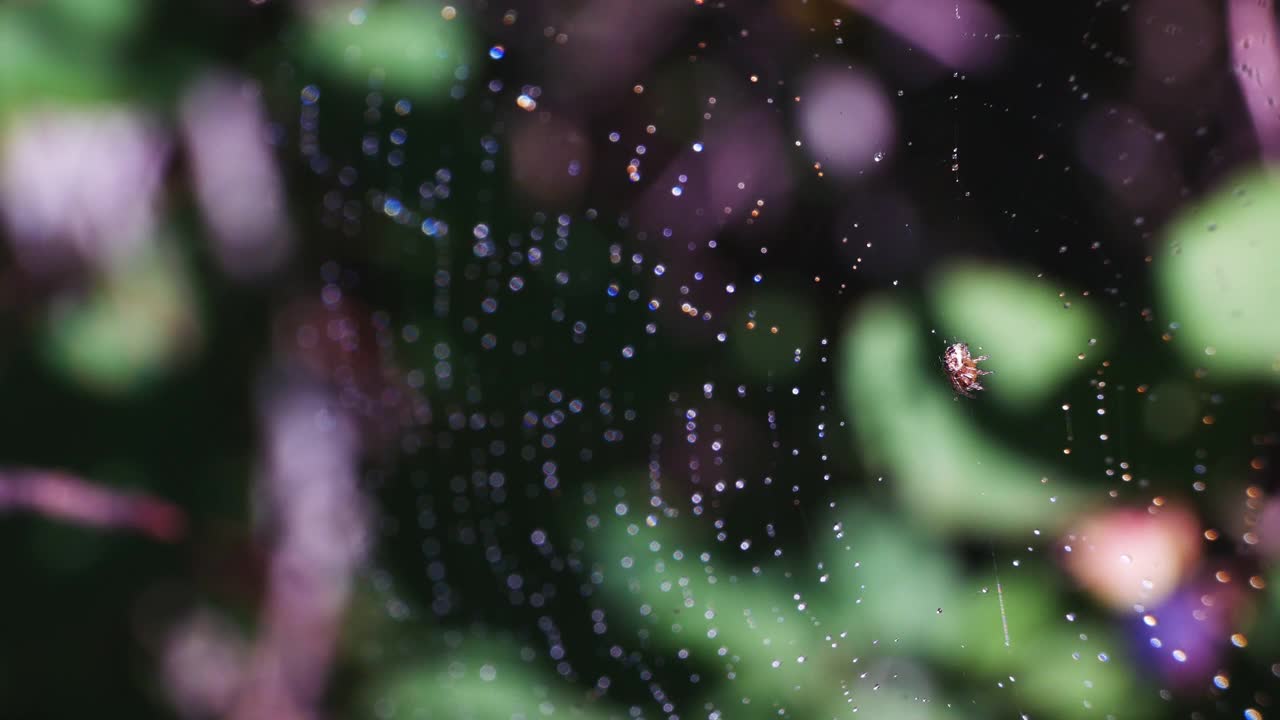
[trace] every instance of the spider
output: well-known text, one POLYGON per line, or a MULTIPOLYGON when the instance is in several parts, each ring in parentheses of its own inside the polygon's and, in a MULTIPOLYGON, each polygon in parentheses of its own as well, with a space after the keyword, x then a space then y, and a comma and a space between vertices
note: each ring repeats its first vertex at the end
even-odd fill
POLYGON ((991 371, 979 369, 977 363, 988 359, 990 356, 984 355, 974 358, 971 354, 967 345, 963 343, 954 343, 947 347, 944 353, 943 360, 945 370, 955 391, 961 395, 970 398, 977 397, 971 392, 985 389, 979 382, 979 377, 991 373, 991 371))

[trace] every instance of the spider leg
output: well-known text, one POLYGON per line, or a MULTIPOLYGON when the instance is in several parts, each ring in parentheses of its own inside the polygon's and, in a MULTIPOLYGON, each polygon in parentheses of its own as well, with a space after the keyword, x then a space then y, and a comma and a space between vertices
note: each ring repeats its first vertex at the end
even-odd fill
POLYGON ((989 359, 989 355, 983 355, 981 356, 973 359, 974 362, 979 362, 984 361, 989 359))
POLYGON ((982 369, 978 371, 980 375, 984 375, 993 374, 994 371, 982 369))

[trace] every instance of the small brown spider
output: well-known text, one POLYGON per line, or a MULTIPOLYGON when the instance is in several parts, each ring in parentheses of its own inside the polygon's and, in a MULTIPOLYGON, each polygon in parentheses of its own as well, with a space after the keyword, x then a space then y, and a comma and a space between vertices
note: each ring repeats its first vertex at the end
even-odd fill
POLYGON ((991 374, 991 371, 979 369, 977 363, 988 359, 987 355, 980 356, 975 358, 971 356, 968 346, 963 343, 954 343, 945 350, 943 358, 945 370, 955 391, 961 395, 970 398, 977 397, 971 392, 985 389, 979 382, 980 375, 991 374))

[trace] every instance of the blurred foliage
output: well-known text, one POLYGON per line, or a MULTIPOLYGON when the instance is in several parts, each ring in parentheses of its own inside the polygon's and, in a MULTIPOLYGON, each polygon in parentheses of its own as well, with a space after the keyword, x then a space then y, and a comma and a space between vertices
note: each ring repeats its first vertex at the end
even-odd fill
POLYGON ((470 36, 463 22, 447 22, 437 7, 418 2, 383 2, 371 13, 360 7, 349 8, 339 5, 324 7, 304 27, 302 44, 304 61, 325 69, 328 75, 341 83, 359 86, 374 80, 391 92, 412 96, 420 100, 434 100, 454 79, 454 67, 471 59, 470 36))
POLYGON ((45 344, 51 365, 87 387, 109 393, 119 393, 133 389, 167 370, 179 356, 197 353, 201 337, 199 319, 190 290, 190 280, 175 249, 166 244, 155 248, 147 248, 107 275, 81 300, 67 300, 52 308, 45 344))
MULTIPOLYGON (((938 369, 926 374, 920 364, 931 355, 922 342, 919 324, 906 309, 886 300, 869 300, 861 307, 847 331, 842 348, 841 372, 846 406, 852 411, 852 423, 863 454, 871 463, 889 473, 888 480, 898 490, 904 510, 924 527, 935 531, 982 530, 1018 536, 1035 529, 1054 530, 1081 504, 1080 482, 1044 460, 1024 457, 1014 449, 1002 447, 981 431, 958 397, 937 380, 938 369)), ((1013 353, 1011 366, 1016 372, 1018 353, 1013 353)), ((992 343, 999 343, 1002 337, 991 331, 992 343)), ((1069 338, 1054 343, 1070 348, 1069 338)), ((1052 370, 1041 379, 1053 380, 1052 370)))
POLYGON ((7 3, 0 8, 0 61, 5 65, 0 74, 0 126, 14 112, 48 101, 98 101, 127 96, 125 43, 146 18, 146 4, 133 0, 57 0, 53 2, 25 3, 7 3))
POLYGON ((487 656, 471 656, 460 654, 443 666, 406 669, 373 685, 370 689, 367 704, 377 714, 431 719, 484 720, 489 718, 546 717, 580 718, 584 720, 611 717, 584 705, 565 683, 548 680, 522 663, 519 658, 496 648, 487 656))
POLYGON ((1025 410, 1049 399, 1067 378, 1078 372, 1084 359, 1107 349, 1097 336, 1102 332, 1100 320, 1087 301, 1074 297, 1063 299, 1067 292, 1057 292, 1027 271, 1021 273, 1001 268, 971 264, 940 269, 931 286, 931 300, 947 338, 964 338, 975 355, 990 355, 982 367, 999 374, 999 382, 992 382, 988 395, 1016 410, 1025 410))
MULTIPOLYGON (((432 409, 430 426, 371 445, 362 469, 380 545, 357 585, 324 707, 336 717, 423 718, 850 717, 1179 717, 1253 702, 1274 680, 1280 632, 1280 570, 1252 545, 1230 545, 1258 520, 1244 488, 1274 486, 1274 387, 1280 374, 1279 196, 1269 169, 1189 182, 1156 237, 1135 231, 1131 210, 1071 169, 1078 139, 1063 130, 1084 124, 1079 85, 1106 98, 1128 92, 1129 72, 1079 48, 1084 27, 1116 57, 1131 56, 1128 21, 1100 7, 1002 8, 1019 32, 1002 71, 972 76, 935 65, 844 5, 777 3, 754 14, 663 15, 660 36, 607 47, 624 71, 599 95, 571 91, 578 68, 556 65, 602 22, 578 6, 431 2, 199 4, 186 8, 129 0, 54 0, 0 5, 0 126, 30 110, 96 102, 151 105, 172 119, 189 77, 212 68, 238 71, 270 111, 264 134, 285 174, 287 213, 306 239, 292 266, 261 287, 236 286, 209 262, 211 235, 189 208, 192 179, 181 157, 169 171, 163 228, 152 249, 110 269, 35 283, 6 255, 8 350, 0 378, 9 405, 6 464, 65 467, 122 491, 144 487, 192 516, 191 535, 174 547, 57 525, 53 519, 0 515, 0 540, 19 550, 0 624, 0 715, 174 717, 160 650, 173 607, 209 603, 256 635, 273 538, 256 486, 265 464, 256 403, 265 389, 287 385, 302 315, 322 340, 360 326, 359 361, 308 356, 332 375, 369 382, 375 390, 338 396, 344 407, 375 407, 420 388, 432 409), (655 259, 680 255, 685 238, 637 234, 648 187, 623 170, 642 156, 647 183, 702 137, 713 114, 764 109, 784 125, 802 103, 791 87, 826 54, 874 70, 894 93, 901 143, 879 174, 845 184, 822 176, 796 140, 778 174, 793 191, 758 223, 718 218, 719 249, 653 273, 655 259), (1201 683, 1164 704, 1159 693, 1174 683, 1140 653, 1150 642, 1083 593, 1054 557, 1075 520, 1100 507, 1151 505, 1153 498, 1186 502, 1231 540, 1207 546, 1205 567, 1266 580, 1231 621, 1253 640, 1221 657, 1230 692, 1201 683), (556 117, 584 136, 583 166, 599 169, 563 207, 535 203, 513 178, 512 130, 540 126, 556 117), (994 371, 977 401, 955 396, 938 364, 945 344, 962 340, 994 371), (402 162, 388 163, 382 139, 398 129, 410 138, 402 162), (724 310, 691 311, 706 273, 724 310), (852 228, 873 226, 856 267, 844 243, 852 228), (536 113, 515 104, 529 83, 547 92, 536 113), (335 287, 350 316, 323 315, 335 287)), ((1169 139, 1197 159, 1237 147, 1237 125, 1216 124, 1169 139)), ((1177 117, 1217 117, 1229 103, 1207 97, 1177 117)))
POLYGON ((1280 236, 1276 231, 1276 208, 1280 201, 1280 190, 1273 172, 1253 172, 1229 181, 1205 201, 1184 211, 1170 228, 1167 249, 1159 256, 1156 274, 1165 311, 1176 325, 1174 345, 1188 364, 1217 371, 1228 379, 1263 379, 1273 383, 1280 379, 1280 326, 1271 315, 1280 304, 1280 285, 1274 273, 1280 266, 1280 236))

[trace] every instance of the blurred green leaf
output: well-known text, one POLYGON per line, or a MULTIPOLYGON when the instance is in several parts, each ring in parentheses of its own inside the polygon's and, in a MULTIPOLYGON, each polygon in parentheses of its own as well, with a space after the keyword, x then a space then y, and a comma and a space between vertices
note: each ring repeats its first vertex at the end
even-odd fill
POLYGON ((885 300, 868 301, 847 328, 842 343, 840 371, 843 395, 861 451, 869 462, 889 472, 885 481, 897 490, 900 502, 921 524, 937 532, 968 530, 1018 536, 1034 528, 1055 528, 1081 504, 1077 484, 1051 463, 1031 458, 1001 446, 979 430, 965 413, 964 399, 957 399, 941 374, 923 376, 920 366, 934 363, 934 353, 921 342, 917 319, 901 306, 885 300))
POLYGON ((609 714, 588 695, 572 690, 570 685, 557 678, 544 676, 535 669, 536 665, 520 660, 515 653, 497 643, 485 645, 474 642, 466 650, 454 656, 450 662, 408 667, 372 685, 366 699, 367 711, 359 716, 451 720, 507 720, 511 718, 578 718, 582 720, 601 720, 624 717, 621 711, 609 714))
POLYGON ((1178 325, 1172 342, 1187 362, 1196 367, 1208 367, 1227 377, 1280 381, 1280 323, 1275 322, 1275 312, 1280 306, 1280 283, 1275 276, 1280 267, 1280 192, 1274 176, 1262 171, 1242 176, 1198 205, 1190 208, 1169 226, 1166 248, 1156 256, 1155 275, 1162 301, 1161 316, 1178 325))
POLYGON ((162 247, 155 247, 140 254, 104 278, 86 298, 56 304, 49 318, 44 349, 54 367, 85 386, 107 393, 128 391, 156 375, 199 341, 200 332, 188 276, 176 251, 162 247))
POLYGON ((64 31, 72 32, 84 39, 111 41, 121 41, 142 22, 148 5, 141 0, 46 0, 32 5, 38 6, 64 31))
POLYGON ((41 18, 33 9, 19 5, 0 6, 0 84, 0 126, 12 115, 35 104, 51 100, 96 101, 114 97, 122 91, 124 73, 118 63, 103 61, 104 48, 92 38, 72 38, 50 27, 49 18, 41 18))
POLYGON ((306 56, 314 63, 331 71, 353 88, 368 88, 372 74, 381 73, 383 86, 393 92, 425 99, 441 95, 455 80, 455 69, 466 64, 470 53, 470 39, 466 26, 460 21, 445 21, 439 10, 425 4, 405 2, 385 2, 366 8, 334 7, 317 15, 306 29, 304 45, 306 56))
MULTIPOLYGON (((928 538, 881 519, 877 513, 862 509, 840 513, 822 525, 830 530, 815 538, 816 556, 824 558, 829 597, 815 601, 821 617, 837 618, 833 623, 849 634, 843 641, 850 646, 867 646, 891 637, 894 652, 918 654, 938 648, 960 647, 979 625, 955 609, 978 591, 978 585, 959 577, 955 561, 938 550, 928 538)), ((847 507, 859 507, 851 497, 847 507)))
POLYGON ((980 618, 988 639, 979 651, 966 658, 961 653, 951 659, 960 667, 980 667, 1004 681, 1013 678, 1005 686, 1016 694, 1016 704, 1036 714, 1064 718, 1097 718, 1099 713, 1136 718, 1152 716, 1151 708, 1132 708, 1130 700, 1140 687, 1133 663, 1121 644, 1124 635, 1115 628, 1080 619, 1070 622, 1065 619, 1066 612, 1056 603, 1065 590, 1050 573, 1015 570, 1006 560, 1001 565, 1000 586, 992 577, 984 592, 972 599, 982 607, 969 610, 971 617, 980 618), (1003 645, 1003 628, 997 630, 1001 602, 1009 632, 1009 646, 1003 645))
MULTIPOLYGON (((817 539, 819 557, 824 558, 835 603, 814 613, 842 630, 841 643, 849 647, 874 647, 876 653, 898 653, 939 663, 967 673, 977 673, 1004 685, 1003 692, 1015 694, 1017 705, 1056 717, 1081 719, 1095 716, 1084 704, 1087 699, 1096 708, 1133 714, 1122 704, 1137 685, 1131 666, 1114 645, 1114 633, 1093 623, 1068 624, 1055 600, 1064 590, 1051 574, 1003 562, 967 577, 960 574, 957 561, 932 537, 906 531, 880 514, 864 510, 843 511, 828 524, 837 529, 817 539)), ((852 498, 836 507, 858 507, 852 498)), ((870 664, 874 657, 864 657, 859 665, 870 664)))
POLYGON ((719 657, 723 651, 741 658, 738 671, 748 673, 760 672, 777 680, 768 682, 777 692, 808 672, 796 658, 812 654, 818 645, 806 616, 786 593, 748 571, 741 573, 730 563, 713 559, 712 553, 687 549, 698 545, 692 538, 682 538, 675 523, 664 520, 650 525, 643 520, 632 522, 627 518, 603 517, 589 548, 604 568, 603 589, 617 601, 635 609, 633 619, 649 631, 652 643, 674 650, 690 649, 694 660, 719 657))
POLYGON ((857 670, 844 685, 848 689, 826 706, 824 713, 807 717, 848 717, 893 718, 897 720, 932 720, 936 719, 959 720, 973 715, 957 711, 953 704, 945 701, 945 695, 924 663, 909 657, 893 656, 873 659, 852 667, 857 670))
POLYGON ((1008 405, 1023 408, 1037 404, 1053 393, 1060 383, 1082 366, 1077 356, 1096 352, 1100 343, 1101 321, 1085 300, 1070 292, 1066 298, 1059 298, 1060 289, 1029 272, 1019 273, 1006 269, 972 264, 958 264, 943 269, 931 285, 932 299, 946 342, 966 342, 975 355, 991 355, 981 366, 996 373, 983 381, 986 396, 1008 405))

